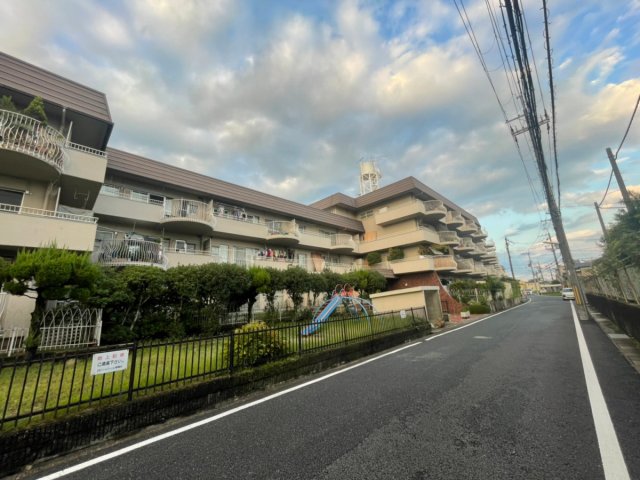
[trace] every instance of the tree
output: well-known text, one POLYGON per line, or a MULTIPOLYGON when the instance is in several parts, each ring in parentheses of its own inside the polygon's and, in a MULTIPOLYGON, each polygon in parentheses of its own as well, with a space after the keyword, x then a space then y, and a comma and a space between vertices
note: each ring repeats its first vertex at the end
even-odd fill
POLYGON ((376 271, 366 270, 358 270, 344 275, 343 277, 345 282, 350 284, 359 291, 362 296, 368 298, 373 293, 380 292, 386 288, 386 280, 383 275, 376 271))
POLYGON ((311 300, 312 305, 316 306, 315 305, 318 298, 321 294, 325 293, 328 287, 327 278, 321 274, 314 273, 316 274, 310 274, 309 279, 309 289, 311 300))
POLYGON ((101 274, 100 269, 90 261, 89 253, 78 253, 64 249, 58 249, 56 245, 36 250, 19 252, 14 263, 0 268, 5 291, 17 295, 30 296, 35 299, 35 307, 31 319, 31 332, 34 337, 38 336, 43 313, 48 300, 72 300, 87 301, 91 295, 101 274))
POLYGON ((251 317, 252 310, 259 294, 268 294, 271 289, 271 276, 268 269, 260 267, 250 267, 249 272, 251 282, 247 297, 248 311, 249 317, 251 317))
POLYGON ((283 272, 283 286, 286 290, 293 303, 294 312, 297 312, 302 303, 304 293, 309 291, 310 289, 309 275, 306 270, 300 267, 292 267, 294 268, 289 268, 283 272))
POLYGON ((13 102, 12 97, 10 96, 4 96, 0 97, 0 110, 3 110, 13 112, 17 112, 18 110, 13 102))
POLYGON ((25 109, 22 113, 25 115, 35 119, 45 124, 47 123, 47 116, 45 112, 44 103, 42 97, 36 96, 25 109))
POLYGON ((602 274, 609 276, 616 275, 617 271, 624 267, 631 267, 640 268, 640 199, 637 195, 632 197, 632 210, 616 214, 614 226, 610 227, 604 240, 604 250, 602 258, 595 263, 597 270, 602 274))

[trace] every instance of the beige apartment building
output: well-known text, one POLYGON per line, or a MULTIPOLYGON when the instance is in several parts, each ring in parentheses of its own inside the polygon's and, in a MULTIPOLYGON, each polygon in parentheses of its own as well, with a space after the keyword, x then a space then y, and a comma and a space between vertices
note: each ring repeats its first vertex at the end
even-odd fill
POLYGON ((74 250, 92 252, 93 261, 106 266, 149 265, 161 268, 217 262, 285 269, 297 265, 312 273, 329 269, 339 273, 366 268, 378 270, 389 279, 390 289, 440 284, 441 280, 505 274, 495 255, 495 247, 474 216, 411 176, 356 198, 338 193, 308 206, 108 147, 113 124, 105 95, 0 52, 0 96, 10 96, 15 107, 0 109, 0 256, 11 258, 22 248, 35 248, 52 244, 74 250), (19 113, 36 97, 43 98, 47 123, 19 113), (372 252, 380 253, 380 262, 372 263, 372 252))

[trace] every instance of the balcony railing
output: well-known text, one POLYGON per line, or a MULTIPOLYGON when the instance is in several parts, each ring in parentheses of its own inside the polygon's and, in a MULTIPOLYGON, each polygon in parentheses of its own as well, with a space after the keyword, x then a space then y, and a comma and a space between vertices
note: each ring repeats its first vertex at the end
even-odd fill
POLYGON ((55 168, 59 174, 63 172, 66 155, 64 150, 66 139, 60 132, 49 126, 28 116, 15 112, 0 109, 0 148, 27 154, 41 160, 55 168))
POLYGON ((458 268, 457 263, 452 255, 437 255, 433 257, 434 267, 435 271, 446 270, 455 270, 458 268))
POLYGON ((449 245, 459 245, 460 239, 455 232, 447 231, 439 231, 438 234, 440 240, 440 244, 449 245))
POLYGON ((109 184, 103 184, 99 194, 114 197, 121 198, 138 202, 156 205, 164 205, 164 200, 156 199, 151 198, 149 193, 135 191, 125 187, 109 184))
POLYGON ((446 216, 445 219, 445 223, 450 226, 454 227, 462 225, 466 222, 465 221, 460 212, 448 211, 446 216))
POLYGON ((121 240, 103 240, 93 253, 92 258, 95 263, 108 266, 129 266, 134 265, 151 266, 155 266, 166 269, 167 261, 163 253, 162 245, 158 243, 148 241, 129 239, 121 240))
POLYGON ((58 219, 84 223, 90 223, 94 224, 98 222, 98 218, 91 216, 81 215, 40 209, 22 206, 18 206, 10 204, 4 204, 0 203, 0 212, 10 213, 24 215, 33 216, 54 218, 58 219))
POLYGON ((107 158, 107 153, 104 151, 89 147, 75 143, 67 141, 64 146, 68 149, 76 150, 81 152, 100 157, 107 158))
POLYGON ((441 215, 438 216, 444 217, 446 216, 447 210, 442 201, 438 200, 431 200, 425 201, 423 203, 425 211, 428 214, 436 213, 441 215))
POLYGON ((460 273, 472 273, 474 269, 474 264, 473 260, 469 259, 456 258, 457 267, 457 271, 460 273))

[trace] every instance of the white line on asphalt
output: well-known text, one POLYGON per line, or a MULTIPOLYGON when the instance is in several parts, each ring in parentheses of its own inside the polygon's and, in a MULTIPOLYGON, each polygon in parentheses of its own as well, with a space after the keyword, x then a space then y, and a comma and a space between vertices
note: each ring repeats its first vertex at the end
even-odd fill
POLYGON ((454 329, 434 335, 424 339, 425 342, 433 340, 438 337, 442 336, 459 331, 466 328, 476 325, 484 321, 497 316, 521 307, 530 303, 530 299, 529 301, 512 308, 494 314, 475 321, 475 322, 460 326, 454 329))
POLYGON ((607 480, 626 480, 630 478, 615 431, 595 370, 575 308, 573 300, 571 306, 586 383, 601 456, 604 473, 607 480))
POLYGON ((339 370, 296 386, 287 389, 229 410, 202 420, 145 440, 74 466, 70 467, 40 478, 40 480, 56 479, 125 454, 140 448, 204 425, 249 408, 306 387, 351 370, 412 347, 422 344, 424 342, 420 341, 396 349, 366 360, 354 365, 339 370))

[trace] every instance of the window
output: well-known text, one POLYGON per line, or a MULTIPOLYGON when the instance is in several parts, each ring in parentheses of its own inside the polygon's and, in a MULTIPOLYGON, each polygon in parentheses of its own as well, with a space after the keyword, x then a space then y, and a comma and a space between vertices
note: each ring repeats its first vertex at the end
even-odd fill
MULTIPOLYGON (((0 189, 0 204, 9 205, 13 207, 20 207, 22 204, 23 192, 19 191, 4 189, 0 189)), ((8 211, 18 211, 17 208, 4 208, 1 210, 8 211)))
POLYGON ((196 248, 196 244, 194 243, 190 243, 183 240, 176 240, 175 243, 175 250, 176 252, 187 253, 195 253, 196 248))
POLYGON ((165 197, 160 195, 153 194, 149 194, 149 203, 159 205, 163 205, 164 203, 165 197))
POLYGON ((237 265, 242 266, 246 266, 246 253, 245 248, 237 247, 233 246, 234 258, 234 263, 237 265))
POLYGON ((369 210, 360 214, 360 219, 365 219, 373 216, 374 213, 373 210, 369 210))
POLYGON ((298 256, 298 262, 297 262, 299 266, 306 269, 307 267, 307 254, 305 253, 299 253, 298 256))
POLYGON ((212 246, 211 249, 211 254, 212 256, 217 257, 218 262, 221 263, 228 263, 228 246, 226 245, 219 245, 217 246, 212 246))

